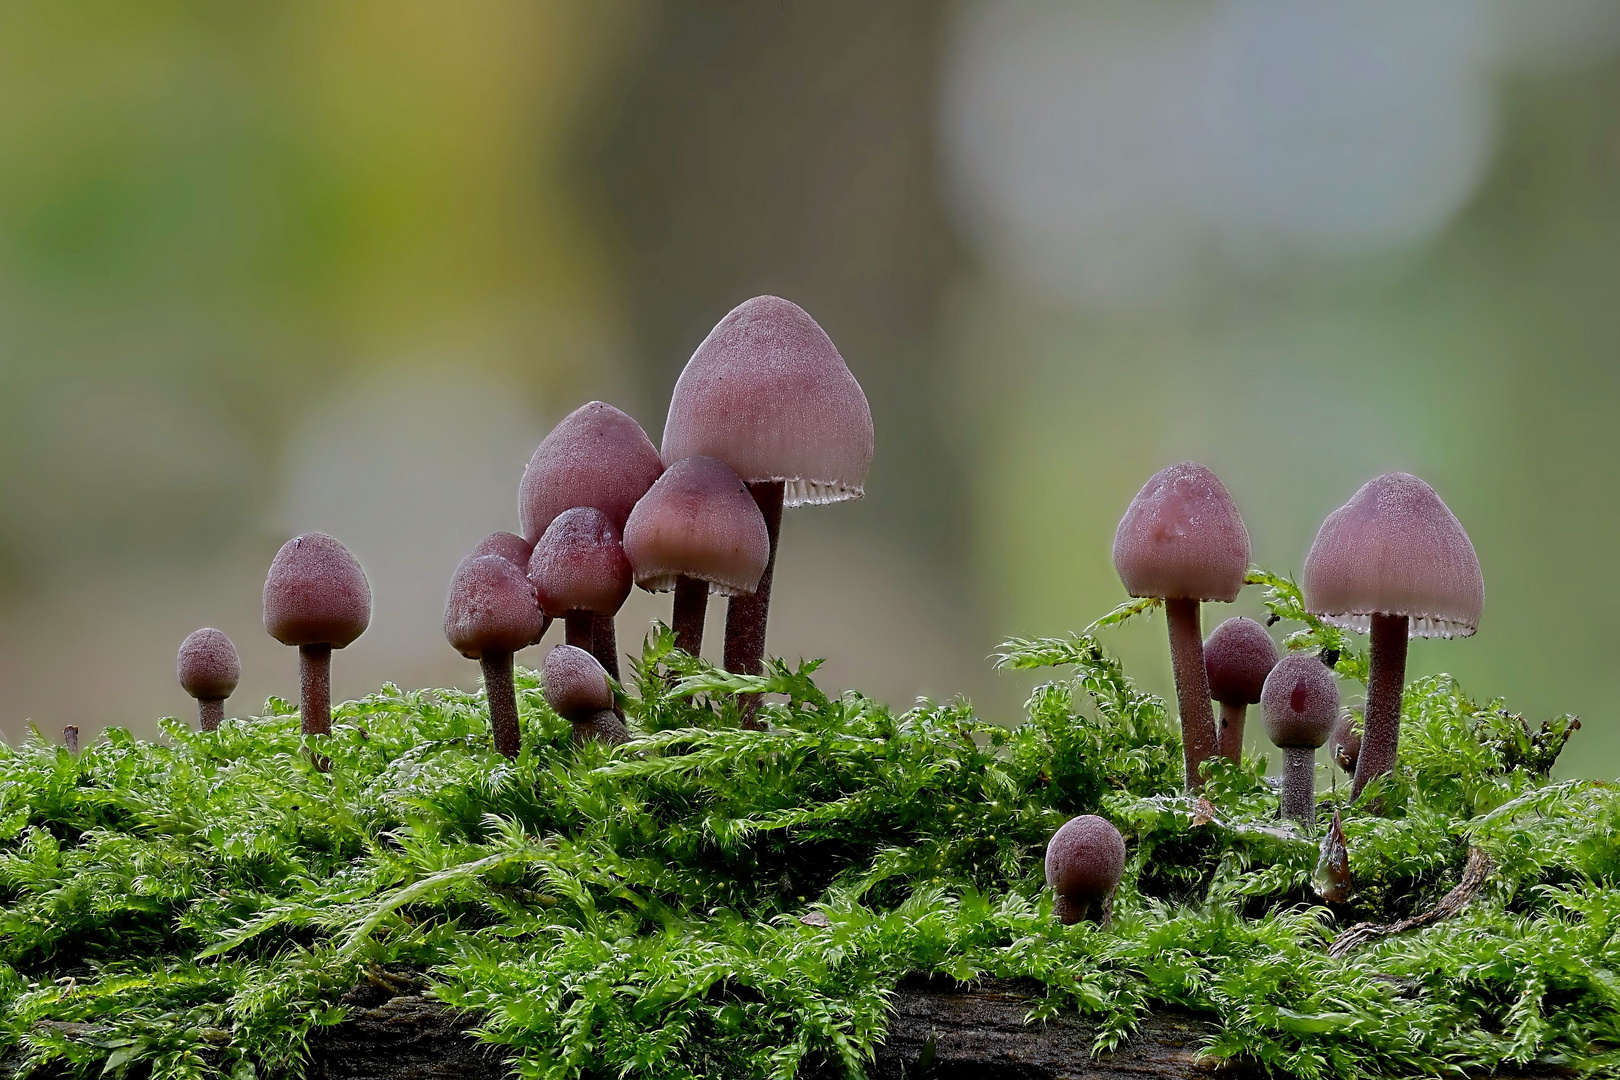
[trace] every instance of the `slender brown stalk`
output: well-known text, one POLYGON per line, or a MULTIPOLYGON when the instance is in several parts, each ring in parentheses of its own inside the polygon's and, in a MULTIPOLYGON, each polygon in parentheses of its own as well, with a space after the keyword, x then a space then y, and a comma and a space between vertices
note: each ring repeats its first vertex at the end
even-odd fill
POLYGON ((304 645, 299 647, 301 695, 300 705, 303 735, 325 735, 330 733, 330 665, 332 649, 329 645, 304 645))
POLYGON ((79 746, 79 727, 76 725, 66 725, 63 730, 63 738, 66 749, 71 753, 77 753, 79 746))
POLYGON ((565 638, 566 644, 594 653, 594 616, 589 612, 581 610, 568 612, 565 617, 565 638))
POLYGON ((676 582, 672 618, 677 647, 694 656, 700 655, 705 621, 709 587, 707 582, 681 575, 676 582))
POLYGON ((198 704, 201 730, 206 731, 217 730, 224 717, 224 699, 199 699, 198 704))
POLYGON ((1173 669, 1176 685, 1185 757, 1186 788, 1191 792, 1202 787, 1199 764, 1218 753, 1218 745, 1202 644, 1199 601, 1184 599, 1167 599, 1165 603, 1173 669))
MULTIPOLYGON (((770 598, 779 538, 784 488, 782 480, 748 484, 764 518, 770 543, 770 552, 766 567, 755 594, 734 596, 729 603, 725 634, 724 665, 728 671, 741 674, 761 674, 770 598)), ((759 695, 739 695, 744 727, 756 728, 760 725, 754 718, 759 706, 759 695)))
POLYGON ((1218 740, 1218 752, 1236 764, 1241 762, 1242 745, 1247 706, 1242 703, 1233 703, 1221 702, 1218 740))
POLYGON ((485 650, 480 658, 487 699, 494 745, 497 752, 508 758, 517 758, 520 748, 520 735, 513 677, 513 661, 511 652, 485 650))
POLYGON ((1315 748, 1299 746, 1284 747, 1285 768, 1281 801, 1283 816, 1298 822, 1310 829, 1315 827, 1315 778, 1314 774, 1315 748))
POLYGON ((616 638, 616 629, 614 617, 610 615, 595 615, 593 622, 591 651, 607 672, 615 680, 621 679, 616 638))
POLYGON ((1359 798, 1365 786, 1375 778, 1393 771, 1397 755, 1400 719, 1407 657, 1409 620, 1406 616, 1375 614, 1370 617, 1370 667, 1361 746, 1354 775, 1352 798, 1359 798))

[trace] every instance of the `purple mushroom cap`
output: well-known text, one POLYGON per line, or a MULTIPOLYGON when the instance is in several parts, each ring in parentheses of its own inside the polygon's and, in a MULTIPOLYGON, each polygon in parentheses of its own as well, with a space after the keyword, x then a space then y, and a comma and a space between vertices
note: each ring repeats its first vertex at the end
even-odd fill
POLYGON ((769 539, 763 515, 749 490, 730 467, 715 459, 701 456, 682 459, 669 467, 631 512, 624 533, 624 548, 638 586, 653 592, 668 591, 683 576, 707 582, 713 592, 723 595, 753 594, 769 559, 769 539))
POLYGON ((663 461, 641 427, 628 415, 606 403, 594 400, 569 414, 543 440, 530 460, 520 485, 519 516, 523 537, 536 542, 557 516, 574 507, 592 507, 602 512, 620 532, 632 508, 663 471, 663 461))
POLYGON ((369 625, 371 598, 369 584, 357 560, 340 541, 323 533, 311 533, 296 537, 284 544, 272 562, 263 592, 264 624, 271 636, 290 646, 324 645, 342 649, 359 637, 369 625))
POLYGON ((606 671, 593 655, 582 649, 566 645, 557 645, 547 653, 542 670, 543 694, 548 704, 558 715, 570 720, 586 720, 601 712, 613 710, 614 699, 606 671))
POLYGON ((1131 596, 1227 602, 1234 601, 1242 587, 1250 558, 1250 540, 1236 506, 1221 481, 1206 467, 1190 462, 1170 466, 1151 477, 1129 505, 1117 529, 1113 550, 1114 564, 1131 596))
POLYGON ((446 605, 444 628, 448 642, 465 656, 478 660, 486 652, 512 653, 533 644, 541 634, 543 621, 534 587, 524 571, 499 555, 473 555, 463 561, 453 574, 446 605))
POLYGON ((536 588, 541 609, 547 616, 564 617, 571 611, 584 611, 599 615, 615 615, 628 595, 632 584, 632 570, 625 555, 618 530, 604 513, 591 507, 576 507, 557 515, 535 546, 528 568, 528 576, 536 588))
POLYGON ((1094 815, 1084 815, 1068 820, 1050 839, 1045 856, 1045 874, 1048 885, 1059 895, 1079 900, 1092 901, 1105 897, 1117 887, 1123 873, 1126 851, 1123 839, 1117 828, 1105 819, 1094 815))
POLYGON ((1247 617, 1235 617, 1220 623, 1204 643, 1205 662, 1212 699, 1226 704, 1251 705, 1259 702, 1266 678, 1278 661, 1278 650, 1265 628, 1247 617))
POLYGON ((177 658, 177 675, 182 686, 189 695, 200 700, 222 700, 230 697, 238 685, 240 674, 240 659, 234 644, 226 634, 216 628, 201 628, 187 636, 180 647, 177 658))
POLYGON ((1260 703, 1267 735, 1277 747, 1297 747, 1318 748, 1325 744, 1339 719, 1340 696, 1336 679, 1316 655, 1295 652, 1280 660, 1266 679, 1260 703))

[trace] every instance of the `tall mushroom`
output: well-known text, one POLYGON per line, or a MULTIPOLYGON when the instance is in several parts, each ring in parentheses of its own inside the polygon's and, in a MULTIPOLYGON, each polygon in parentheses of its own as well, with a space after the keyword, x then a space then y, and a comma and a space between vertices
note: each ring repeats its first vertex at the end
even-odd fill
POLYGON ((572 724, 574 742, 579 743, 594 739, 616 744, 628 741, 628 730, 617 714, 612 690, 603 667, 588 651, 568 645, 557 645, 547 654, 542 671, 542 690, 548 705, 560 716, 572 724))
POLYGON ((769 535, 762 515, 748 488, 730 467, 714 458, 695 456, 673 463, 634 507, 628 519, 622 541, 637 585, 651 592, 675 590, 673 622, 678 647, 695 656, 701 651, 707 597, 710 591, 729 597, 755 593, 770 556, 769 535))
POLYGON ((1064 925, 1071 925, 1090 915, 1100 922, 1107 922, 1107 901, 1122 877, 1126 853, 1124 842, 1117 828, 1105 819, 1094 815, 1083 815, 1067 821, 1049 840, 1044 862, 1046 881, 1056 895, 1052 914, 1064 925))
POLYGON ((1367 482, 1344 506, 1330 514, 1321 527, 1305 563, 1302 586, 1306 609, 1332 623, 1370 634, 1370 666, 1363 735, 1353 781, 1353 797, 1358 797, 1370 781, 1395 769, 1409 637, 1464 637, 1476 632, 1485 599, 1480 563, 1465 529, 1430 486, 1414 475, 1392 471, 1367 482))
MULTIPOLYGON (((795 304, 775 296, 757 296, 736 307, 721 320, 693 353, 674 389, 662 442, 663 460, 676 461, 701 454, 725 462, 749 487, 763 516, 769 540, 769 557, 755 592, 731 598, 726 620, 725 667, 749 675, 761 670, 782 507, 842 501, 862 496, 873 450, 873 424, 867 399, 830 338, 809 314, 795 304)), ((749 715, 758 702, 751 697, 745 707, 749 715)))
POLYGON ((1236 764, 1240 762, 1247 706, 1258 703, 1266 677, 1278 661, 1278 650, 1263 626, 1251 619, 1241 616, 1224 620, 1203 643, 1206 670, 1211 696, 1221 707, 1217 735, 1218 752, 1236 764))
POLYGON ((516 758, 521 747, 513 674, 513 653, 536 642, 543 627, 536 590, 524 571, 499 555, 474 555, 463 561, 453 575, 446 604, 444 631, 450 644, 468 658, 481 661, 495 750, 508 758, 516 758))
POLYGON ((1118 527, 1113 546, 1114 565, 1131 596, 1164 599, 1183 738, 1187 789, 1194 790, 1202 785, 1198 766, 1218 750, 1200 628, 1200 602, 1235 600, 1242 587, 1250 556, 1249 538, 1235 504, 1218 478, 1204 466, 1188 462, 1168 467, 1151 477, 1128 507, 1118 527))
MULTIPOLYGON (((591 507, 604 514, 618 534, 622 534, 632 508, 663 471, 663 460, 639 424, 623 411, 597 400, 578 408, 560 421, 538 446, 526 468, 519 490, 519 518, 523 536, 531 545, 536 544, 558 516, 575 507, 591 507)), ((616 670, 616 634, 611 615, 596 617, 597 654, 611 670, 616 670)))
POLYGON ((1285 752, 1285 770, 1281 804, 1283 815, 1312 828, 1315 823, 1315 750, 1326 743, 1338 719, 1340 699, 1336 678, 1315 655, 1295 653, 1280 660, 1266 679, 1261 699, 1262 714, 1268 738, 1285 752))
POLYGON ((527 572, 536 589, 541 610, 549 617, 565 619, 566 643, 593 653, 605 669, 618 679, 618 660, 612 619, 630 592, 632 577, 617 528, 602 511, 589 507, 575 507, 556 516, 535 546, 527 572))
POLYGON ((359 637, 369 625, 371 598, 369 584, 359 563, 343 544, 327 534, 309 533, 287 541, 273 560, 263 592, 264 622, 268 634, 287 645, 299 647, 302 729, 305 735, 330 733, 330 662, 332 649, 342 649, 359 637))
POLYGON ((200 725, 203 731, 216 731, 223 718, 224 701, 234 692, 240 678, 240 660, 234 644, 226 634, 214 628, 203 628, 193 632, 184 639, 177 655, 177 676, 184 690, 198 701, 200 725))

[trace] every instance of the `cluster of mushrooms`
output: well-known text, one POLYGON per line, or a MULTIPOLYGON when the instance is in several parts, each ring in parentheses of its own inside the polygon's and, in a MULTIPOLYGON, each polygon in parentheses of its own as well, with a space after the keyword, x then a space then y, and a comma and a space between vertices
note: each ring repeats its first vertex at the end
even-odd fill
MULTIPOLYGON (((1478 558, 1466 531, 1432 488, 1416 476, 1392 471, 1368 482, 1324 521, 1306 558, 1302 586, 1306 610, 1323 621, 1370 635, 1369 679, 1360 732, 1353 710, 1341 710, 1334 652, 1280 656, 1264 626, 1244 617, 1228 619, 1202 639, 1201 603, 1234 601, 1242 590, 1250 560, 1250 539, 1235 504, 1219 478, 1200 464, 1183 462, 1156 473, 1130 503, 1116 531, 1113 561, 1130 596, 1160 600, 1165 607, 1184 749, 1187 791, 1197 791, 1204 782, 1202 765, 1218 755, 1239 762, 1246 708, 1259 703, 1268 738, 1284 752, 1281 812, 1309 830, 1316 823, 1315 751, 1331 740, 1335 761, 1354 776, 1351 799, 1395 767, 1409 637, 1463 637, 1475 633, 1483 607, 1484 587, 1478 558)), ((1046 880, 1057 896, 1053 915, 1065 923, 1106 918, 1106 903, 1123 873, 1124 844, 1113 824, 1088 814, 1065 823, 1047 845, 1046 880)))
MULTIPOLYGON (((519 534, 500 531, 482 540, 453 572, 443 626, 450 645, 482 666, 495 749, 514 758, 521 748, 512 667, 513 653, 541 642, 552 621, 563 621, 565 641, 546 654, 542 686, 549 705, 574 725, 575 738, 621 742, 629 737, 612 690, 620 672, 614 619, 634 584, 651 592, 674 591, 672 621, 678 647, 696 656, 701 650, 708 594, 729 596, 722 662, 732 673, 760 673, 782 508, 859 498, 873 454, 874 429, 867 399, 828 335, 803 308, 775 296, 759 296, 732 309, 698 346, 676 383, 659 449, 631 416, 595 400, 570 413, 540 442, 525 471, 518 492, 519 534)), ((299 648, 302 731, 317 736, 330 731, 330 657, 364 633, 370 618, 370 588, 359 563, 337 539, 312 532, 286 542, 273 561, 264 588, 264 626, 279 642, 299 648)), ((202 728, 216 729, 241 671, 236 649, 225 633, 206 627, 187 637, 177 658, 180 683, 198 701, 202 728)), ((756 727, 757 694, 741 698, 744 725, 756 727)))

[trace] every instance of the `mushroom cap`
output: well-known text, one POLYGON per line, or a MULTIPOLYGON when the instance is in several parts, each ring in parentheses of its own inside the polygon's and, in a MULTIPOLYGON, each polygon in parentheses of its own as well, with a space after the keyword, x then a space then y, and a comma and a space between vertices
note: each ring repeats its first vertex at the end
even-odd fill
POLYGON ((342 543, 327 534, 315 532, 295 537, 282 546, 271 565, 263 591, 264 623, 270 635, 288 646, 325 645, 343 649, 361 635, 369 624, 371 601, 369 585, 360 564, 342 543))
POLYGON ((1216 474, 1203 466, 1186 461, 1155 473, 1130 503, 1116 531, 1113 550, 1114 565, 1131 596, 1231 602, 1242 588, 1250 557, 1250 540, 1235 504, 1216 474))
POLYGON ((1278 650, 1265 628, 1250 618, 1238 616, 1223 621, 1204 642, 1205 662, 1212 700, 1228 704, 1252 705, 1258 702, 1267 676, 1278 661, 1278 650))
POLYGON ((675 384, 661 448, 666 462, 702 455, 725 461, 745 483, 783 481, 785 506, 827 503, 862 497, 873 452, 873 423, 867 398, 829 337, 808 313, 788 300, 760 295, 741 304, 725 316, 698 347, 675 384))
POLYGON ((536 643, 543 631, 543 619, 534 587, 523 570, 499 555, 472 555, 459 564, 451 580, 444 618, 444 631, 449 643, 465 656, 478 660, 486 651, 512 653, 536 643))
POLYGON ((240 674, 240 659, 233 642, 225 633, 215 628, 205 627, 192 632, 182 641, 177 658, 177 675, 182 686, 189 695, 200 700, 222 700, 229 697, 238 685, 240 674))
POLYGON ((526 569, 532 553, 533 543, 514 533, 500 531, 491 534, 478 543, 470 554, 471 556, 494 555, 504 558, 522 570, 526 569))
POLYGON ((1359 710, 1347 707, 1342 712, 1329 740, 1329 748, 1339 769, 1352 774, 1355 770, 1362 742, 1362 736, 1359 730, 1360 720, 1359 710))
POLYGON ((1122 876, 1126 853, 1124 841, 1117 828, 1107 820, 1095 815, 1082 815, 1069 820, 1050 839, 1045 856, 1045 874, 1048 885, 1059 895, 1092 900, 1106 896, 1117 886, 1122 876))
POLYGON ((1323 522, 1305 562, 1302 585, 1307 610, 1332 623, 1367 633, 1372 614, 1407 615, 1411 637, 1471 636, 1477 628, 1484 602, 1484 587, 1479 561, 1465 529, 1430 486, 1412 474, 1391 471, 1368 482, 1323 522))
POLYGON ((559 716, 572 721, 585 720, 602 711, 614 709, 614 699, 606 671, 590 652, 573 646, 557 644, 548 653, 543 663, 542 678, 543 693, 547 703, 559 716))
POLYGON ((632 571, 623 549, 618 530, 603 512, 591 507, 574 507, 556 516, 535 546, 526 573, 536 589, 541 610, 550 617, 565 617, 569 611, 586 611, 601 615, 614 615, 631 591, 632 571))
POLYGON ((683 459, 670 466, 632 510, 624 531, 623 546, 638 586, 655 593, 674 588, 679 575, 706 581, 713 592, 723 595, 754 594, 769 559, 769 538, 764 518, 750 491, 730 467, 714 458, 699 456, 683 459))
POLYGON ((534 452, 521 481, 519 495, 519 519, 523 537, 536 542, 558 515, 573 507, 588 506, 601 511, 621 531, 632 508, 664 469, 659 454, 639 424, 621 410, 600 401, 592 401, 572 412, 554 427, 534 452))
POLYGON ((1260 701, 1267 736, 1276 746, 1318 748, 1327 741, 1339 718, 1340 697, 1336 678, 1315 654, 1293 653, 1280 660, 1265 681, 1260 701))

